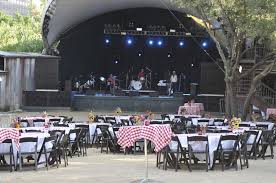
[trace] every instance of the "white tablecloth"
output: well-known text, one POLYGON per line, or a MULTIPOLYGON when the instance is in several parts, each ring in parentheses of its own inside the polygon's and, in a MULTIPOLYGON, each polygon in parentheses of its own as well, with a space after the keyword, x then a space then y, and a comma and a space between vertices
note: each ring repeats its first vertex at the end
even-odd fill
POLYGON ((168 114, 169 117, 171 121, 176 118, 184 117, 187 118, 201 118, 201 115, 186 115, 172 114, 168 114))
POLYGON ((192 118, 192 124, 196 126, 197 125, 199 124, 200 125, 204 126, 213 125, 213 119, 209 118, 192 118), (203 120, 208 122, 202 122, 198 123, 199 120, 203 120))
MULTIPOLYGON (((228 134, 223 134, 217 133, 211 134, 213 133, 207 133, 209 134, 205 134, 208 136, 209 146, 210 168, 213 166, 214 154, 214 153, 217 149, 221 135, 230 135, 228 134)), ((188 144, 187 137, 190 136, 195 136, 198 134, 177 134, 178 137, 182 146, 183 147, 187 149, 188 149, 188 144)), ((207 143, 201 142, 192 142, 190 143, 194 151, 200 151, 205 150, 206 144, 207 143)), ((224 148, 231 147, 233 146, 233 141, 227 141, 223 143, 224 148)), ((196 157, 200 160, 205 160, 206 158, 205 154, 196 154, 196 157)), ((176 145, 178 144, 171 143, 170 146, 172 149, 176 149, 176 145)))
MULTIPOLYGON (((29 137, 34 137, 34 138, 38 137, 38 144, 37 148, 38 154, 43 144, 45 138, 51 136, 47 133, 21 133, 21 134, 20 138, 29 137)), ((21 152, 25 152, 34 151, 35 145, 35 143, 31 142, 27 143, 24 143, 20 144, 19 148, 21 149, 21 152)), ((9 147, 10 149, 9 145, 5 144, 0 144, 0 152, 8 152, 10 151, 9 147)), ((18 151, 16 147, 15 143, 13 143, 13 147, 14 157, 16 161, 18 151)), ((46 148, 52 148, 52 144, 53 143, 49 142, 45 144, 46 148)), ((45 159, 44 155, 42 155, 39 162, 44 162, 45 160, 45 159)), ((9 163, 9 157, 7 156, 5 156, 6 162, 9 163)))
POLYGON ((268 125, 268 130, 272 130, 274 126, 274 123, 268 122, 241 122, 241 124, 249 124, 251 128, 252 127, 256 127, 259 123, 259 125, 268 125))

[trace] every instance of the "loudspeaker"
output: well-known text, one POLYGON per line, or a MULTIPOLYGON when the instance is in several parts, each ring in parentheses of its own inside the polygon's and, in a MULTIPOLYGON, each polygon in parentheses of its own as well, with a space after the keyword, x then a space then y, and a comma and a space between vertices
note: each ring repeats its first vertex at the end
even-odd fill
POLYGON ((133 90, 135 91, 130 91, 129 94, 130 97, 137 96, 141 95, 139 93, 139 91, 137 91, 133 90))
POLYGON ((183 97, 183 93, 181 92, 176 92, 172 94, 174 95, 172 96, 177 97, 183 97))
POLYGON ((159 96, 159 92, 155 91, 157 92, 153 92, 149 93, 149 96, 152 97, 158 97, 159 96))
POLYGON ((72 85, 71 80, 66 80, 65 82, 65 86, 64 91, 71 92, 72 90, 72 85))

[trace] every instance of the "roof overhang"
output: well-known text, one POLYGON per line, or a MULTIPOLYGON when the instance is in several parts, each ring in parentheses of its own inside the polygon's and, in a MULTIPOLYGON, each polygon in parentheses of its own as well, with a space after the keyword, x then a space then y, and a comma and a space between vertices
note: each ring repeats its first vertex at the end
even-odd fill
POLYGON ((43 14, 42 23, 42 28, 44 45, 46 49, 51 48, 53 44, 57 42, 61 36, 72 28, 94 17, 107 13, 120 10, 134 8, 159 8, 164 9, 168 8, 171 10, 185 13, 190 14, 196 16, 196 12, 191 9, 178 8, 171 0, 48 0, 43 14))

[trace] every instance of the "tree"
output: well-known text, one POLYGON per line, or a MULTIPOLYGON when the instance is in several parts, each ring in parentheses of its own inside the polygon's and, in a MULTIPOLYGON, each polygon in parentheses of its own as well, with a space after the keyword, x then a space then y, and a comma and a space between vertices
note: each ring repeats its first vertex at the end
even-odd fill
POLYGON ((173 0, 182 8, 191 8, 195 16, 203 20, 204 25, 208 33, 215 43, 224 66, 226 92, 225 93, 225 102, 226 116, 230 118, 233 115, 237 116, 238 114, 235 88, 238 81, 249 76, 251 74, 253 74, 252 83, 250 90, 246 98, 243 111, 243 118, 248 113, 251 100, 255 93, 258 82, 270 72, 275 65, 275 50, 271 50, 270 53, 261 58, 256 59, 254 65, 249 70, 242 73, 239 72, 241 61, 244 55, 254 48, 244 49, 244 43, 247 38, 255 38, 259 41, 269 40, 271 43, 275 43, 276 19, 276 0, 198 0, 173 0), (212 26, 215 21, 220 26, 215 28, 212 26), (254 73, 258 69, 262 69, 262 72, 258 74, 254 73))
POLYGON ((41 30, 41 15, 43 3, 42 2, 41 7, 35 7, 31 2, 30 7, 30 14, 26 16, 21 15, 17 14, 13 16, 4 14, 0 12, 0 35, 1 39, 0 44, 0 50, 5 51, 29 52, 40 52, 43 50, 43 46, 41 30))

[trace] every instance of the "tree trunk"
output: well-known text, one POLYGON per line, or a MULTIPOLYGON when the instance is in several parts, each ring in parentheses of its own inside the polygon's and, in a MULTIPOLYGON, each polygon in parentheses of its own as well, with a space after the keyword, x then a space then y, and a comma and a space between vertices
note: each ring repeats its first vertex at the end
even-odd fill
POLYGON ((231 119, 233 115, 236 116, 238 116, 238 112, 237 108, 236 97, 235 93, 236 93, 234 90, 234 83, 229 81, 229 80, 226 79, 226 90, 225 103, 225 107, 226 111, 225 109, 226 117, 229 119, 231 119))
POLYGON ((256 82, 252 82, 249 92, 244 103, 242 116, 242 120, 247 120, 248 114, 249 116, 251 109, 250 111, 251 103, 252 99, 255 94, 256 90, 257 84, 256 82))

